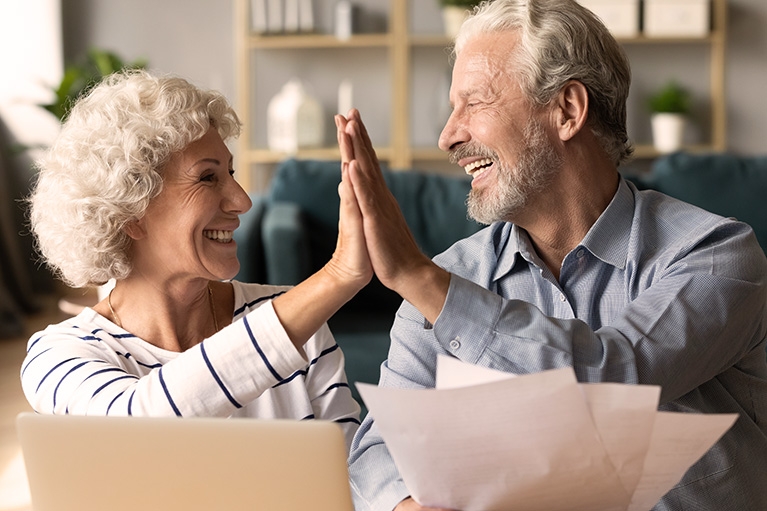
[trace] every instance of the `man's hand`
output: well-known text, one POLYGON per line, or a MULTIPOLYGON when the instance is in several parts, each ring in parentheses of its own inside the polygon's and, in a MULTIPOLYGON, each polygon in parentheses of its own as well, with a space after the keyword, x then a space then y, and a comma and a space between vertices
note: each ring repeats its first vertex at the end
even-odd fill
POLYGON ((444 304, 450 280, 450 274, 435 265, 418 247, 411 233, 395 199, 385 183, 375 151, 357 110, 351 110, 347 118, 336 115, 337 134, 343 164, 348 164, 349 176, 363 219, 363 228, 369 256, 376 275, 385 286, 393 290, 416 307, 431 323, 435 322, 444 304))
POLYGON ((394 511, 457 511, 452 509, 442 508, 426 507, 419 504, 410 496, 402 501, 395 507, 394 511))

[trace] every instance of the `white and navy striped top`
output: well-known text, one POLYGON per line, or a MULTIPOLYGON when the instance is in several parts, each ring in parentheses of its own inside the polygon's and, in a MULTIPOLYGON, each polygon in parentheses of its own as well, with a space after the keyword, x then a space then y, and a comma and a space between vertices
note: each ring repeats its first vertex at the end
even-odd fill
POLYGON ((348 445, 359 424, 359 406, 351 396, 344 370, 344 357, 326 324, 304 344, 305 357, 293 346, 273 309, 271 299, 284 292, 287 288, 233 282, 235 306, 233 323, 196 346, 181 353, 161 349, 129 333, 88 307, 76 317, 51 326, 31 337, 21 372, 23 390, 34 410, 40 413, 153 416, 199 416, 316 419, 337 421, 344 429, 348 445))

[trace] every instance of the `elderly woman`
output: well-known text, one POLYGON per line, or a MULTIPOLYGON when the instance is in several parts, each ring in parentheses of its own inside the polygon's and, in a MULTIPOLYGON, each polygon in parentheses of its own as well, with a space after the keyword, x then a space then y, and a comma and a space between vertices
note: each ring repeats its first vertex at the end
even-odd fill
POLYGON ((51 326, 31 337, 20 375, 24 391, 34 410, 42 413, 153 416, 228 416, 333 420, 344 426, 348 444, 358 424, 359 407, 351 397, 344 371, 344 357, 324 322, 373 277, 363 238, 360 213, 345 171, 340 188, 340 232, 336 251, 325 268, 292 289, 231 281, 240 269, 232 233, 239 226, 238 216, 252 207, 249 197, 233 178, 232 157, 224 141, 239 134, 240 122, 222 94, 201 90, 180 78, 154 76, 142 71, 110 76, 74 106, 54 145, 39 164, 39 179, 31 197, 31 224, 46 262, 69 284, 76 287, 101 285, 113 278, 117 284, 104 300, 73 318, 51 326))

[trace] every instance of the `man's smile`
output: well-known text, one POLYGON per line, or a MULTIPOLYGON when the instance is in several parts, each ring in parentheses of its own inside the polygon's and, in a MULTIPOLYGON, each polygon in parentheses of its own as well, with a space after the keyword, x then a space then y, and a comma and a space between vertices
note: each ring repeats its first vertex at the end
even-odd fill
POLYGON ((492 159, 486 158, 483 158, 464 165, 465 172, 473 177, 477 177, 480 175, 494 163, 492 159))

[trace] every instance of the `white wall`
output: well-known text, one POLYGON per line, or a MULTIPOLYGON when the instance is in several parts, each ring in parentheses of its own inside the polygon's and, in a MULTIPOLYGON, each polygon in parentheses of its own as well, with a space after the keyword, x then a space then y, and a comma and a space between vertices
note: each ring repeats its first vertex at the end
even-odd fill
POLYGON ((0 118, 15 141, 29 146, 46 145, 56 136, 59 124, 56 118, 37 105, 53 101, 52 87, 58 84, 63 72, 63 59, 60 0, 32 0, 22 1, 1 0, 0 5, 0 67, 3 71, 0 80, 0 118))
POLYGON ((746 154, 767 154, 767 137, 765 133, 767 126, 767 0, 732 0, 730 4, 728 30, 727 88, 728 94, 728 137, 729 147, 734 151, 746 154))

